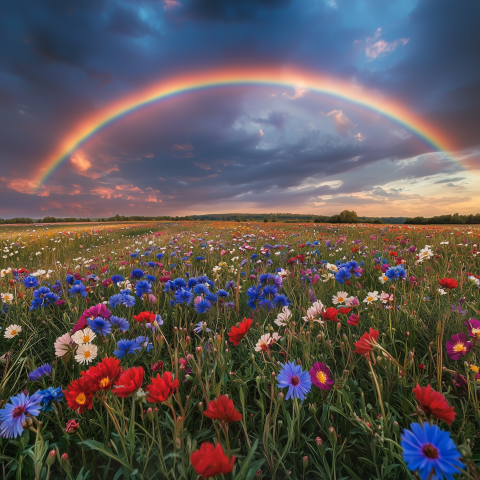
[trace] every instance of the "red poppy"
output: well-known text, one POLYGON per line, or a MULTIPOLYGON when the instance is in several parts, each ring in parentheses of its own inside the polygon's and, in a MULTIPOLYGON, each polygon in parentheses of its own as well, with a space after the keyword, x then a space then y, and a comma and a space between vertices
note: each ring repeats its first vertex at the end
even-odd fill
POLYGON ((157 371, 163 369, 163 365, 164 365, 163 361, 158 361, 151 367, 152 371, 157 371))
POLYGON ((218 399, 210 402, 206 411, 204 411, 204 415, 209 418, 213 419, 217 419, 227 423, 238 421, 242 421, 242 414, 235 409, 233 402, 227 395, 220 395, 218 399))
POLYGON ((163 375, 163 379, 158 373, 156 377, 152 377, 150 385, 146 386, 147 397, 147 401, 154 403, 158 403, 166 401, 173 393, 178 387, 179 383, 178 379, 176 379, 172 382, 172 372, 165 372, 163 375))
POLYGON ((350 325, 354 326, 358 326, 359 320, 359 316, 355 314, 353 314, 348 318, 347 323, 350 325))
POLYGON ((420 370, 426 370, 426 366, 423 364, 419 364, 418 367, 420 370))
POLYGON ((458 287, 458 283, 455 279, 451 278, 443 278, 439 280, 440 285, 444 288, 450 289, 454 289, 458 287))
POLYGON ((327 320, 328 321, 332 321, 339 322, 339 320, 340 319, 336 318, 337 313, 337 309, 333 308, 334 307, 330 307, 326 309, 322 314, 323 319, 327 320))
POLYGON ((354 343, 356 350, 352 353, 357 353, 361 355, 369 352, 373 350, 373 347, 377 342, 379 335, 379 331, 374 329, 370 328, 369 332, 365 332, 361 337, 360 340, 354 343))
POLYGON ((144 369, 141 367, 132 367, 123 373, 115 383, 115 393, 118 397, 123 398, 127 397, 133 394, 142 386, 144 375, 144 369))
POLYGON ((233 456, 229 459, 227 455, 224 454, 221 444, 219 443, 214 447, 212 443, 208 442, 204 442, 200 447, 200 450, 193 451, 190 458, 192 465, 197 474, 203 479, 216 476, 220 474, 227 474, 232 472, 235 460, 235 456, 233 456))
POLYGON ((453 406, 449 406, 449 405, 443 394, 432 389, 430 385, 426 387, 422 387, 418 385, 413 390, 415 396, 427 418, 431 417, 443 420, 448 424, 451 425, 455 418, 456 414, 453 406))
POLYGON ((228 334, 230 341, 237 347, 242 339, 247 333, 251 326, 254 320, 245 318, 240 324, 239 327, 232 326, 231 330, 228 334))
POLYGON ((351 308, 343 307, 339 307, 341 308, 337 308, 339 309, 337 310, 339 314, 343 314, 347 315, 351 310, 351 308))
POLYGON ((150 312, 144 311, 146 312, 141 312, 140 314, 136 316, 134 314, 133 318, 138 322, 142 322, 145 321, 149 323, 153 323, 156 319, 156 315, 152 312, 150 312))
POLYGON ((100 390, 110 390, 123 372, 123 369, 120 365, 120 359, 112 357, 105 358, 98 364, 89 368, 87 372, 81 372, 81 374, 87 381, 90 388, 93 392, 100 390))
POLYGON ((398 253, 397 255, 397 252, 393 251, 391 251, 390 250, 389 255, 393 257, 397 257, 398 253))
POLYGON ((79 411, 79 413, 83 414, 86 407, 87 408, 92 409, 93 405, 92 398, 94 393, 91 391, 87 381, 85 378, 80 378, 73 381, 63 392, 70 408, 75 411, 79 411))

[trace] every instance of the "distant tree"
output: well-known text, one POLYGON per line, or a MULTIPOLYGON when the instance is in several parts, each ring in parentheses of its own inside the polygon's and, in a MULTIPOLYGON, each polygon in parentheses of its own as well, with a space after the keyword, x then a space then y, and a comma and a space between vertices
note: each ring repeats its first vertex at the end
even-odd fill
POLYGON ((268 218, 265 217, 263 221, 266 223, 270 222, 269 221, 268 218))

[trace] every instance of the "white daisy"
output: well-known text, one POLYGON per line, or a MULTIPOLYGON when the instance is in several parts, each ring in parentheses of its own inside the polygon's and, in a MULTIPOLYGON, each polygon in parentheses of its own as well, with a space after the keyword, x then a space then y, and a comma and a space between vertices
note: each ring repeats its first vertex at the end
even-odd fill
POLYGON ((378 300, 378 291, 373 291, 375 292, 368 292, 367 297, 362 301, 370 305, 373 303, 373 302, 378 300))
POLYGON ((318 317, 322 314, 324 310, 324 306, 322 302, 320 301, 316 301, 308 308, 307 313, 307 314, 303 319, 305 322, 314 321, 321 323, 323 323, 323 321, 321 321, 317 320, 317 316, 318 317))
POLYGON ((12 294, 8 293, 2 293, 4 294, 0 294, 1 298, 4 304, 5 303, 9 304, 14 300, 14 296, 12 294))
POLYGON ((269 332, 266 334, 262 335, 255 347, 256 352, 266 351, 269 349, 272 342, 273 341, 269 332))
POLYGON ((74 333, 72 337, 73 340, 77 345, 89 343, 95 338, 96 338, 96 334, 88 327, 87 327, 82 330, 80 330, 74 333))
POLYGON ((337 292, 337 294, 333 296, 332 301, 334 305, 341 304, 345 302, 348 297, 348 293, 347 292, 343 292, 339 291, 341 292, 337 292))
POLYGON ((8 326, 5 331, 4 337, 8 339, 11 339, 17 336, 22 330, 21 326, 15 324, 11 324, 13 325, 8 326))
POLYGON ((75 358, 79 363, 85 364, 89 363, 97 357, 97 346, 90 343, 86 344, 79 345, 76 351, 75 358))

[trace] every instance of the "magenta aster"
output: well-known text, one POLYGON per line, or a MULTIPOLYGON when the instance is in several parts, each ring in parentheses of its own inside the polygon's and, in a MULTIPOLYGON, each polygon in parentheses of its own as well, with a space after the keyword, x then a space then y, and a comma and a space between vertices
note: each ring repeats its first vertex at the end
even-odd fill
POLYGON ((464 322, 467 327, 468 327, 469 331, 469 336, 471 337, 475 337, 480 338, 480 321, 472 318, 467 321, 464 322))
POLYGON ((446 342, 447 353, 450 359, 457 360, 466 354, 472 347, 472 343, 466 340, 466 335, 462 332, 455 335, 452 335, 451 339, 446 342))
POLYGON ((311 382, 319 388, 323 390, 332 390, 334 383, 334 381, 331 377, 331 373, 327 366, 324 363, 316 362, 311 368, 309 372, 310 376, 311 382))

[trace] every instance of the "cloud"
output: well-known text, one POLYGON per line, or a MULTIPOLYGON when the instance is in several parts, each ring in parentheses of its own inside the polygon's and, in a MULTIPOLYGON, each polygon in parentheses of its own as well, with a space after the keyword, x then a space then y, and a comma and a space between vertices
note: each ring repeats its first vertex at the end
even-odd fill
POLYGON ((385 56, 390 53, 394 51, 397 47, 401 45, 405 46, 410 39, 408 38, 402 38, 389 42, 381 38, 381 28, 379 27, 376 31, 373 37, 367 37, 366 41, 365 50, 365 54, 368 60, 371 61, 377 58, 385 56))
POLYGON ((342 135, 347 135, 354 125, 348 117, 344 114, 342 110, 332 110, 325 116, 332 116, 333 120, 334 128, 335 126, 336 131, 342 135))
POLYGON ((433 183, 438 184, 439 184, 463 180, 467 177, 453 177, 455 178, 450 178, 439 180, 433 183))
POLYGON ((301 98, 308 92, 308 88, 302 85, 298 85, 294 87, 294 95, 290 96, 286 93, 282 94, 291 100, 295 100, 301 98))

